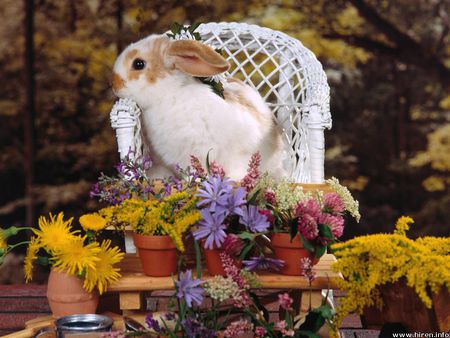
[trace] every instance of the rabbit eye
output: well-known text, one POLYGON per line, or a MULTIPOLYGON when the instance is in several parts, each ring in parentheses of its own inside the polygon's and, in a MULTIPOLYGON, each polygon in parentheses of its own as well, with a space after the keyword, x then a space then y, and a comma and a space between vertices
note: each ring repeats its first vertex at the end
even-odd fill
POLYGON ((144 60, 138 58, 134 60, 132 64, 132 68, 135 70, 140 70, 144 69, 146 64, 144 60))

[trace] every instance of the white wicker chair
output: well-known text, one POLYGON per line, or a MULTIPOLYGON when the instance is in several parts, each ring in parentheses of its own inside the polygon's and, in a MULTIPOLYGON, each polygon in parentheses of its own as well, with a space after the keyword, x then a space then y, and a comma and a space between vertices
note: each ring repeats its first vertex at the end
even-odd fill
MULTIPOLYGON (((200 25, 197 30, 205 43, 213 47, 222 49, 232 66, 228 75, 238 77, 258 90, 269 105, 283 131, 290 158, 288 171, 292 180, 301 183, 324 183, 324 128, 331 128, 331 116, 329 106, 329 88, 323 67, 312 52, 303 46, 301 42, 281 32, 243 23, 210 23, 200 25)), ((125 102, 118 102, 111 112, 111 123, 116 132, 121 157, 125 156, 130 148, 141 150, 139 123, 139 110, 135 105, 125 102)))

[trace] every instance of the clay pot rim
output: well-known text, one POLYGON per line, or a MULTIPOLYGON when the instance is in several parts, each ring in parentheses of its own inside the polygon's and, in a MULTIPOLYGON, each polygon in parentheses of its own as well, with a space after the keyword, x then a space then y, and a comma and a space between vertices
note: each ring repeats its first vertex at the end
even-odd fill
POLYGON ((304 248, 304 247, 299 234, 296 235, 291 242, 291 237, 289 233, 273 233, 270 238, 273 246, 289 248, 304 248))
POLYGON ((176 249, 175 244, 172 239, 169 235, 144 235, 133 232, 133 239, 134 243, 137 248, 146 249, 163 250, 172 249, 176 249))

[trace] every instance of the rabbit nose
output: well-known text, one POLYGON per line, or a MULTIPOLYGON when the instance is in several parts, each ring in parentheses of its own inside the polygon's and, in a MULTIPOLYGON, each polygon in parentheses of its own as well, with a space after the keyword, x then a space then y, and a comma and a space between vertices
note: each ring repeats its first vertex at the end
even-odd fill
POLYGON ((125 82, 120 76, 115 73, 113 73, 112 79, 111 83, 113 91, 116 92, 123 88, 125 86, 125 82))

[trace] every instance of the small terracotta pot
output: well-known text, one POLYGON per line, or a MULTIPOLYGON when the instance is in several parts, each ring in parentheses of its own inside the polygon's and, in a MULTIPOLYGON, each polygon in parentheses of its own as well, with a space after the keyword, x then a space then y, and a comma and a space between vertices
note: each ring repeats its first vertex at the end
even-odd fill
POLYGON ((95 291, 90 293, 84 290, 83 285, 83 280, 74 275, 70 275, 52 269, 49 276, 47 290, 47 298, 54 318, 58 318, 64 316, 78 314, 95 314, 99 300, 98 292, 95 291))
MULTIPOLYGON (((203 247, 203 249, 205 257, 206 266, 209 274, 212 276, 218 275, 225 276, 226 274, 222 265, 222 262, 220 257, 220 253, 224 251, 222 248, 216 248, 214 245, 213 249, 207 249, 203 247)), ((242 262, 234 259, 234 262, 236 266, 240 268, 242 266, 242 262)), ((202 245, 203 246, 204 245, 204 241, 203 240, 202 245)))
POLYGON ((176 273, 177 267, 177 260, 178 256, 176 247, 170 236, 166 235, 162 236, 150 236, 133 233, 133 240, 138 251, 143 270, 146 275, 156 277, 170 276, 176 273))
POLYGON ((302 272, 300 262, 302 258, 309 257, 312 261, 313 266, 318 263, 318 259, 314 257, 314 254, 304 248, 301 240, 300 235, 297 234, 291 241, 290 234, 286 233, 274 233, 271 238, 271 242, 273 247, 276 258, 280 259, 284 261, 284 265, 280 272, 281 274, 299 276, 302 272))

